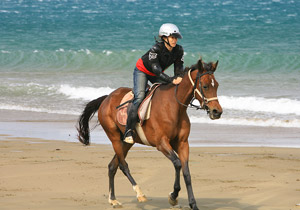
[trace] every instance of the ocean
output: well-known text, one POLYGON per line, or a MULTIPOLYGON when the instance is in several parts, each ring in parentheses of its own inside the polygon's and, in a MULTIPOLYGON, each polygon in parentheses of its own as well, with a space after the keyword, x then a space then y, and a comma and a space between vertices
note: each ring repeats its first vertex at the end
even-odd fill
MULTIPOLYGON (((300 128, 300 1, 292 0, 255 0, 251 1, 241 0, 218 0, 206 1, 202 0, 178 1, 155 0, 151 1, 141 0, 129 0, 125 1, 111 0, 90 1, 80 0, 2 0, 0 4, 0 110, 79 116, 87 102, 112 91, 121 86, 132 87, 132 74, 136 61, 155 43, 154 36, 157 36, 160 25, 167 22, 177 24, 184 39, 177 41, 185 50, 185 67, 195 64, 200 56, 207 62, 220 60, 215 76, 220 85, 218 92, 219 100, 224 112, 220 120, 210 120, 204 111, 188 110, 192 123, 206 124, 290 128, 300 128)), ((166 72, 172 77, 173 71, 171 66, 166 72)))

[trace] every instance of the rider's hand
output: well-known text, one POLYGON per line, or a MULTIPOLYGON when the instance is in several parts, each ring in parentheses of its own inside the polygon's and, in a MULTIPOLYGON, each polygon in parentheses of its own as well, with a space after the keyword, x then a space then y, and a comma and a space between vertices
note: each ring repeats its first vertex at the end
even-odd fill
POLYGON ((175 79, 173 79, 172 83, 175 85, 179 84, 182 80, 182 77, 178 77, 175 79))

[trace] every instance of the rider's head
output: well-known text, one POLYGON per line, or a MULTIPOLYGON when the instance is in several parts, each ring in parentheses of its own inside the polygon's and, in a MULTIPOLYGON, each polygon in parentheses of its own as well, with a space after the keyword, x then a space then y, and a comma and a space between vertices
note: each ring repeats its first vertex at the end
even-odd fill
POLYGON ((182 36, 177 26, 173 24, 169 23, 166 23, 162 25, 159 30, 159 36, 161 37, 166 36, 166 37, 170 36, 174 36, 173 37, 181 39, 182 37, 182 36))
POLYGON ((163 41, 169 46, 173 48, 174 47, 175 47, 177 43, 177 39, 179 38, 180 40, 182 37, 182 36, 177 26, 173 24, 170 23, 166 23, 162 25, 159 30, 159 36, 161 39, 163 41))

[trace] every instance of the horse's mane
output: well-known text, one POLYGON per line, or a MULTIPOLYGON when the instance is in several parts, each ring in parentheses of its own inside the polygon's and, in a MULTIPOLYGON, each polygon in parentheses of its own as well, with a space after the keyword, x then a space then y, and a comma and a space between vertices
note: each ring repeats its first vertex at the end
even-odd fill
POLYGON ((193 65, 189 67, 190 66, 186 66, 184 70, 184 73, 186 73, 190 70, 193 71, 199 68, 198 65, 198 63, 197 63, 193 65))
MULTIPOLYGON (((186 73, 190 70, 193 71, 197 69, 199 69, 198 63, 199 61, 197 63, 189 67, 187 65, 184 70, 184 73, 186 73)), ((212 62, 207 63, 203 62, 203 66, 205 70, 209 71, 213 68, 212 64, 214 63, 212 62)))

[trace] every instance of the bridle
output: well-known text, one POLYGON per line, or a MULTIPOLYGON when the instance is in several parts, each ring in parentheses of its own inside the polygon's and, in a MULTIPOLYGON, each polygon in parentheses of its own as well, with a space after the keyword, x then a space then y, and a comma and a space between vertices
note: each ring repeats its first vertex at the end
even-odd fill
MULTIPOLYGON (((204 109, 208 111, 208 108, 207 104, 211 101, 218 100, 218 97, 206 98, 203 92, 203 90, 201 84, 201 77, 208 74, 212 75, 215 72, 211 71, 207 71, 204 73, 200 74, 199 71, 198 71, 195 82, 193 81, 191 75, 192 69, 191 69, 189 70, 188 71, 188 76, 191 83, 193 87, 193 91, 194 95, 193 98, 189 104, 191 108, 192 107, 197 109, 204 109), (194 105, 193 102, 196 98, 196 94, 198 94, 202 100, 202 102, 200 102, 200 106, 194 105), (200 92, 197 88, 197 83, 199 79, 199 86, 200 92)), ((175 92, 175 97, 178 103, 186 107, 190 107, 189 106, 180 102, 177 97, 177 93, 178 85, 176 85, 175 92)))

